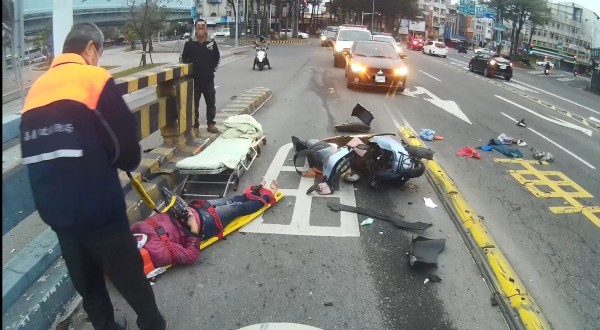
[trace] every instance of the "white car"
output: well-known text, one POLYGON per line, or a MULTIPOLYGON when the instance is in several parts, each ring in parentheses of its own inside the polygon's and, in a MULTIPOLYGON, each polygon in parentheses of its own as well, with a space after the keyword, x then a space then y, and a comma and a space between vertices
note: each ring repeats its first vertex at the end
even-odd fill
MULTIPOLYGON (((292 36, 292 29, 282 29, 281 32, 281 34, 287 36, 285 37, 291 38, 292 36)), ((308 39, 309 37, 309 35, 308 34, 304 32, 298 31, 297 35, 298 39, 308 39)))
POLYGON ((221 38, 230 38, 231 34, 230 28, 220 28, 212 35, 212 39, 221 38))
POLYGON ((334 43, 333 52, 334 62, 333 60, 334 67, 343 67, 346 65, 345 60, 346 55, 349 53, 355 41, 365 41, 372 40, 372 35, 370 31, 365 28, 351 28, 343 27, 338 30, 336 35, 334 43))
POLYGON ((422 50, 423 54, 435 55, 440 56, 445 58, 447 55, 448 50, 446 46, 443 42, 433 41, 427 41, 424 45, 422 50))
POLYGON ((547 62, 548 63, 549 63, 551 69, 554 69, 554 64, 552 62, 546 61, 538 61, 537 60, 536 65, 539 66, 545 67, 547 62))
POLYGON ((36 63, 40 63, 44 62, 48 60, 47 56, 43 55, 36 55, 31 61, 32 64, 36 63))
POLYGON ((475 55, 476 54, 483 53, 488 53, 490 54, 495 52, 490 49, 486 48, 478 48, 474 50, 475 55))
POLYGON ((379 41, 386 42, 391 44, 395 47, 396 51, 400 56, 403 59, 407 57, 406 54, 403 53, 400 45, 393 37, 384 35, 373 35, 372 38, 375 41, 379 41))

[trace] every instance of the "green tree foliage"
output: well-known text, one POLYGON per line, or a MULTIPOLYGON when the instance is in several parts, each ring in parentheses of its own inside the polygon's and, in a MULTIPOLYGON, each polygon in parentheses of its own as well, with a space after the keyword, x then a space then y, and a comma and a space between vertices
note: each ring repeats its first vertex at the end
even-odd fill
MULTIPOLYGON (((152 62, 151 52, 152 48, 152 35, 162 28, 168 12, 166 8, 162 3, 162 0, 127 0, 127 4, 129 11, 126 17, 127 21, 127 25, 129 32, 133 31, 142 44, 142 56, 140 62, 140 66, 146 65, 146 55, 147 47, 149 44, 150 56, 150 61, 152 62)), ((133 43, 135 39, 130 39, 133 43)))
POLYGON ((519 47, 519 40, 522 29, 525 23, 534 19, 539 22, 541 20, 549 13, 548 3, 544 0, 511 0, 511 1, 507 9, 507 18, 512 21, 511 41, 511 48, 510 55, 514 57, 519 47))

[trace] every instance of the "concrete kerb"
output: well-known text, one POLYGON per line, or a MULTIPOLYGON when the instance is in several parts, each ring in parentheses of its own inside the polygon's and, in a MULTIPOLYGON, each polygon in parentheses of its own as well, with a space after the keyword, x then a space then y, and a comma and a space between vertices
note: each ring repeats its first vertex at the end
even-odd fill
MULTIPOLYGON (((425 161, 427 177, 435 188, 446 209, 450 214, 458 230, 461 235, 486 281, 493 295, 511 328, 538 329, 551 329, 540 309, 502 253, 498 248, 482 222, 473 210, 464 199, 453 181, 435 160, 425 161)), ((407 127, 400 127, 399 131, 401 138, 408 144, 413 146, 426 147, 413 130, 407 127)))
MULTIPOLYGON (((177 146, 162 146, 156 149, 164 148, 171 150, 169 157, 165 157, 165 161, 161 163, 159 172, 169 173, 158 176, 147 183, 143 183, 147 193, 152 197, 154 201, 159 201, 162 199, 159 189, 163 186, 173 190, 178 191, 182 182, 184 177, 177 172, 175 168, 175 163, 185 157, 192 155, 201 141, 208 139, 209 143, 213 141, 216 135, 198 130, 186 136, 186 144, 177 146)), ((241 95, 247 95, 251 94, 256 95, 258 105, 249 104, 244 108, 232 109, 227 106, 218 112, 216 120, 218 125, 222 126, 225 119, 232 115, 245 114, 249 114, 256 111, 270 99, 272 95, 271 91, 267 88, 258 87, 248 91, 241 95)), ((133 189, 126 194, 127 212, 131 223, 142 220, 151 215, 153 211, 148 208, 133 189)), ((65 317, 54 318, 54 327, 59 322, 66 319, 68 321, 60 324, 68 324, 73 315, 71 314, 76 310, 82 310, 81 304, 76 306, 72 306, 64 312, 65 317)), ((66 299, 61 306, 69 305, 66 299)), ((61 267, 66 270, 64 264, 61 267)), ((31 327, 36 329, 42 327, 31 327)), ((73 299, 72 295, 68 300, 73 299)))

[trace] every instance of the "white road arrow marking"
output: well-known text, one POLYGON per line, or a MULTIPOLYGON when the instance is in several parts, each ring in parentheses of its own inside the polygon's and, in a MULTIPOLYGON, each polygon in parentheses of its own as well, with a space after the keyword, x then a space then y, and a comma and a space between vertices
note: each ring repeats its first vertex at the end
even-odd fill
POLYGON ((414 91, 405 90, 404 95, 415 97, 422 94, 429 96, 431 98, 424 98, 424 100, 428 101, 445 111, 461 119, 470 124, 472 124, 466 115, 462 111, 458 105, 453 101, 447 100, 443 100, 438 97, 426 89, 417 85, 414 91))
POLYGON ((576 125, 554 117, 550 118, 542 115, 536 112, 518 104, 509 100, 498 95, 493 95, 496 97, 504 101, 524 110, 538 117, 561 126, 571 128, 582 132, 590 137, 592 136, 592 131, 590 130, 576 125))

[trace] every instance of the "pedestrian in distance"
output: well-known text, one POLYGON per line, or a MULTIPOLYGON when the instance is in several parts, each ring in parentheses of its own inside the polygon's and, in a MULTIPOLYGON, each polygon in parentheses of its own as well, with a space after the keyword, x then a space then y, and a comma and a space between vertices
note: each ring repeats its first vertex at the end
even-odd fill
POLYGON ((42 219, 56 232, 64 260, 74 287, 83 299, 83 307, 95 329, 127 329, 127 321, 122 315, 115 319, 114 310, 105 282, 105 275, 137 314, 137 326, 144 330, 162 330, 169 327, 158 309, 153 291, 143 272, 143 263, 134 237, 130 231, 124 196, 117 170, 133 171, 140 164, 139 126, 108 71, 98 66, 103 50, 104 35, 94 23, 76 23, 65 38, 62 54, 53 60, 48 71, 35 81, 25 99, 22 112, 20 136, 23 162, 27 167, 34 202, 42 219))
POLYGON ((199 105, 200 97, 204 95, 207 110, 206 113, 208 131, 212 133, 218 133, 219 131, 214 120, 216 115, 216 92, 214 83, 215 73, 219 65, 220 59, 220 53, 217 44, 215 40, 208 40, 208 35, 206 21, 202 19, 198 19, 195 23, 196 41, 189 41, 185 43, 182 55, 182 63, 193 63, 194 95, 194 121, 193 128, 199 128, 199 105))

